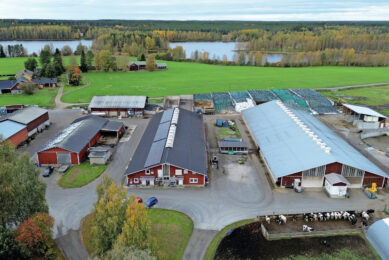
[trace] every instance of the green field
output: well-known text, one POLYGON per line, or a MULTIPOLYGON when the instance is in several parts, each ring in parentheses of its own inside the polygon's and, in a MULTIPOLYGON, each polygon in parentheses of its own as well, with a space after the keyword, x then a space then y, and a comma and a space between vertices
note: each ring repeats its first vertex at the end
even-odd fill
POLYGON ((378 109, 382 113, 389 115, 389 86, 384 86, 380 87, 376 87, 360 88, 346 90, 332 91, 321 91, 320 93, 326 96, 335 101, 341 96, 349 103, 351 104, 364 105, 372 107, 378 109))
POLYGON ((64 95, 62 101, 70 103, 89 102, 93 95, 147 95, 151 97, 159 97, 167 95, 202 93, 235 90, 284 88, 315 88, 350 85, 368 83, 389 82, 389 67, 371 68, 349 67, 323 67, 289 68, 256 67, 242 66, 226 66, 181 62, 168 62, 168 71, 146 72, 132 72, 88 73, 87 76, 91 84, 89 87, 64 95))
POLYGON ((58 88, 46 88, 42 89, 37 89, 33 95, 15 94, 16 95, 8 94, 0 95, 0 107, 6 105, 17 104, 34 105, 38 105, 42 107, 45 107, 54 108, 55 104, 54 103, 55 97, 57 94, 58 88))
MULTIPOLYGON (((155 247, 152 253, 157 256, 157 259, 166 260, 181 260, 192 233, 193 229, 193 222, 186 214, 172 210, 153 208, 155 209, 149 209, 149 215, 151 222, 151 234, 155 247)), ((82 240, 84 245, 90 256, 94 254, 95 250, 93 242, 93 238, 91 235, 91 229, 93 221, 92 213, 86 216, 83 220, 81 226, 82 240)))
POLYGON ((102 172, 106 169, 106 165, 91 165, 90 166, 89 161, 83 163, 79 165, 73 166, 63 175, 58 184, 62 187, 65 188, 76 188, 81 187, 91 182, 100 176, 102 172))

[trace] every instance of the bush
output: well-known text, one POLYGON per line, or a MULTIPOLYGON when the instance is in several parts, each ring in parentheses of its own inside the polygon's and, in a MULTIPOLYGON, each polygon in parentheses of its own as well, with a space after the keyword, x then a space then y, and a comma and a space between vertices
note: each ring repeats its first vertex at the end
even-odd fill
POLYGON ((20 87, 23 92, 23 94, 29 95, 33 95, 35 91, 36 87, 36 85, 29 83, 24 83, 26 84, 22 84, 21 87, 20 87))

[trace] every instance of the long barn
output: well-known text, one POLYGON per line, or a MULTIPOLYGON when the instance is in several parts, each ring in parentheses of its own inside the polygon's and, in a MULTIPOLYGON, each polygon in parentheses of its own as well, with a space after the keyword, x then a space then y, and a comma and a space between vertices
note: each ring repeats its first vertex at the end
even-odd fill
POLYGON ((149 123, 145 132, 125 173, 128 185, 138 185, 151 186, 164 182, 168 183, 173 182, 179 185, 198 185, 202 186, 206 183, 207 169, 207 155, 205 133, 202 116, 184 109, 175 108, 164 111, 153 116, 149 123))
POLYGON ((302 187, 323 187, 327 175, 332 173, 343 175, 350 184, 349 188, 360 188, 364 185, 375 182, 378 187, 382 187, 387 183, 388 175, 325 125, 309 113, 304 111, 290 108, 278 101, 272 101, 243 111, 243 118, 257 145, 261 156, 274 182, 283 187, 294 184, 295 179, 300 179, 302 187))
POLYGON ((146 105, 147 101, 147 96, 94 96, 91 101, 88 108, 93 114, 111 117, 121 116, 124 117, 139 117, 143 116, 144 109, 146 105))

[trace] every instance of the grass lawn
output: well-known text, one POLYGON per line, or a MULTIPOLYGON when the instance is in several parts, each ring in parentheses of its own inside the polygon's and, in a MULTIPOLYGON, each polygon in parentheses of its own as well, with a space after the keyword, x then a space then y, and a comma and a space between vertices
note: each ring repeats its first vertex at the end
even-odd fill
POLYGON ((216 253, 216 251, 220 243, 227 234, 227 233, 230 229, 234 229, 247 224, 257 221, 257 219, 245 219, 247 220, 242 220, 231 224, 225 227, 217 234, 216 235, 211 242, 208 247, 206 253, 204 257, 204 260, 213 260, 216 253))
POLYGON ((8 94, 0 95, 0 107, 6 105, 17 104, 34 105, 38 105, 42 107, 46 107, 53 108, 55 105, 55 96, 57 95, 58 89, 59 88, 45 88, 41 89, 37 89, 33 95, 15 94, 16 95, 8 94))
POLYGON ((236 130, 235 131, 231 129, 229 128, 231 127, 216 127, 217 131, 216 135, 218 140, 221 141, 225 139, 226 138, 231 138, 240 139, 241 137, 240 131, 239 130, 236 126, 236 123, 234 126, 236 130))
POLYGON ((147 95, 151 97, 159 97, 167 95, 188 94, 235 90, 284 88, 315 88, 350 85, 368 83, 389 82, 389 67, 370 68, 360 67, 322 67, 288 68, 255 67, 245 66, 227 66, 182 62, 167 62, 169 69, 165 71, 147 72, 111 72, 107 73, 97 72, 86 74, 92 86, 64 95, 62 101, 70 103, 89 102, 93 95, 147 95))
POLYGON ((74 188, 81 187, 91 182, 100 176, 102 172, 106 169, 106 165, 90 165, 88 160, 87 162, 85 162, 80 165, 75 166, 71 166, 69 170, 63 175, 59 182, 59 185, 64 188, 74 188))
MULTIPOLYGON (((149 214, 152 224, 152 236, 156 245, 155 252, 158 259, 181 260, 193 230, 193 221, 186 215, 177 211, 162 209, 150 209, 149 214)), ((94 245, 90 242, 94 240, 91 236, 90 231, 92 224, 92 215, 90 214, 83 219, 81 228, 82 236, 82 240, 86 249, 90 255, 93 255, 94 249, 94 245)))

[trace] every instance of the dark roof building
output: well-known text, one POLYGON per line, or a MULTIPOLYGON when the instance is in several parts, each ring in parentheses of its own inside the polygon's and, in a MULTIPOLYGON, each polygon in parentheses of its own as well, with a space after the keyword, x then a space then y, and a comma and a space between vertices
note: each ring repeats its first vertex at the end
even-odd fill
POLYGON ((207 156, 205 135, 202 116, 192 112, 182 109, 175 108, 164 111, 153 116, 125 173, 128 177, 128 184, 137 184, 139 177, 143 185, 147 185, 147 181, 143 182, 146 178, 154 184, 154 179, 173 180, 177 180, 179 185, 194 184, 204 185, 207 172, 207 156))
POLYGON ((57 78, 34 78, 32 81, 36 84, 38 85, 47 86, 56 86, 57 82, 57 78))
POLYGON ((92 113, 97 113, 97 115, 110 116, 117 116, 121 115, 123 117, 127 117, 136 116, 138 117, 143 115, 143 111, 146 105, 147 101, 147 96, 110 96, 93 96, 88 108, 92 113))
MULTIPOLYGON (((66 128, 59 133, 42 147, 38 150, 38 159, 40 164, 80 164, 81 162, 86 156, 88 152, 88 148, 94 146, 98 141, 100 139, 101 133, 106 126, 113 123, 109 120, 101 117, 90 115, 75 120, 66 128)), ((116 135, 119 135, 121 131, 124 131, 123 123, 119 122, 114 122, 115 127, 110 127, 110 131, 114 131, 116 135)))
POLYGON ((17 82, 16 80, 0 80, 0 94, 11 93, 15 86, 17 82))

